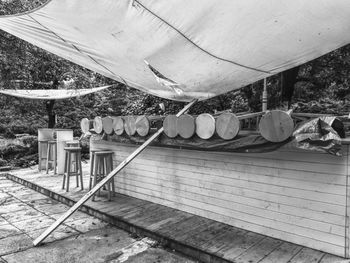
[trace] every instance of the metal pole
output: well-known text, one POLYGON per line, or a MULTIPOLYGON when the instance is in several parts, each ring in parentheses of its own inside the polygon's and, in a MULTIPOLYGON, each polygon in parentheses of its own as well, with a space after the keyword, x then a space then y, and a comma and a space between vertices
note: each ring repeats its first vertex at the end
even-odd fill
POLYGON ((264 86, 262 98, 262 111, 265 112, 267 111, 267 81, 265 77, 264 79, 264 86))
MULTIPOLYGON (((37 238, 33 242, 34 246, 38 245, 50 234, 61 224, 77 210, 91 197, 110 180, 130 162, 139 154, 154 140, 164 131, 164 128, 162 127, 152 136, 138 148, 121 163, 110 173, 92 189, 87 193, 73 206, 55 222, 48 228, 37 238)), ((176 116, 178 117, 185 113, 197 100, 195 99, 186 105, 176 116)))

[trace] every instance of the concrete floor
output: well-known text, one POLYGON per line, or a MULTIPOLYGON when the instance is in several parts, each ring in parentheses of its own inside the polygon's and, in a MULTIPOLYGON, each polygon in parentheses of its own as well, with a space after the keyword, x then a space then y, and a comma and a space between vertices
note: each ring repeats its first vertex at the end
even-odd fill
POLYGON ((11 181, 0 175, 0 262, 12 263, 17 262, 36 263, 65 262, 125 262, 134 263, 139 262, 152 263, 159 262, 184 263, 193 261, 181 255, 170 252, 158 246, 157 242, 148 238, 144 238, 133 236, 126 232, 81 212, 77 212, 47 238, 44 244, 38 247, 33 247, 32 241, 68 209, 69 207, 32 190, 11 181))

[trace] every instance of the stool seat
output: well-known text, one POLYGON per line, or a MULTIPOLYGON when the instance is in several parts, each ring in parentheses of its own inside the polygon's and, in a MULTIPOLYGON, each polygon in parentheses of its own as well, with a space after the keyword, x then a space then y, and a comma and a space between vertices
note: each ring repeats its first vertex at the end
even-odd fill
POLYGON ((66 146, 71 147, 79 147, 80 143, 79 140, 73 140, 71 141, 66 141, 66 146))
POLYGON ((97 155, 104 155, 113 154, 113 151, 94 151, 94 154, 97 155))
POLYGON ((81 147, 65 147, 64 149, 65 151, 74 152, 81 151, 81 147))

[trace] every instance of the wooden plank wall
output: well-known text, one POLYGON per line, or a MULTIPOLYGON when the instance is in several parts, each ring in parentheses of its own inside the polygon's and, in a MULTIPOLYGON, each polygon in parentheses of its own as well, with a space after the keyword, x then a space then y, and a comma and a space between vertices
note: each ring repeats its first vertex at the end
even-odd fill
MULTIPOLYGON (((220 153, 152 147, 148 148, 125 168, 115 179, 118 192, 178 209, 229 224, 234 226, 341 256, 345 255, 345 243, 349 243, 348 227, 345 218, 347 211, 347 194, 348 146, 343 146, 343 156, 341 157, 284 148, 271 153, 256 154, 248 153, 220 153)), ((105 141, 91 141, 91 149, 106 149, 115 151, 115 165, 127 157, 136 147, 132 145, 119 144, 105 141)))

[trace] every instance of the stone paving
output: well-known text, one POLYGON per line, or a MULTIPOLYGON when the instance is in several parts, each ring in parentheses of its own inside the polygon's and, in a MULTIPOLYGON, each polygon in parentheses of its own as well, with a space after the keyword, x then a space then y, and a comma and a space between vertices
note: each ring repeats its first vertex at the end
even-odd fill
POLYGON ((0 262, 14 263, 19 262, 34 263, 65 262, 127 262, 131 263, 142 262, 171 262, 176 263, 195 262, 187 258, 158 247, 156 242, 147 238, 134 237, 126 232, 84 213, 77 211, 47 238, 42 246, 33 247, 33 240, 37 237, 69 208, 69 207, 32 190, 8 180, 0 174, 0 262))

